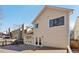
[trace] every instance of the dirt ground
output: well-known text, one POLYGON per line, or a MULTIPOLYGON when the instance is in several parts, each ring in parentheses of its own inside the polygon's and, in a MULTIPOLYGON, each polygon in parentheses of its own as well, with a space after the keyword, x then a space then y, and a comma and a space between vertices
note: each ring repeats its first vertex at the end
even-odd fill
POLYGON ((70 44, 72 51, 72 52, 77 53, 79 53, 79 41, 77 40, 72 40, 71 42, 71 46, 70 44))
POLYGON ((0 51, 1 53, 4 52, 8 53, 6 52, 11 53, 11 52, 14 53, 43 53, 41 52, 46 53, 67 53, 67 50, 65 49, 52 47, 45 47, 47 46, 39 47, 31 45, 9 45, 7 46, 0 46, 0 51))

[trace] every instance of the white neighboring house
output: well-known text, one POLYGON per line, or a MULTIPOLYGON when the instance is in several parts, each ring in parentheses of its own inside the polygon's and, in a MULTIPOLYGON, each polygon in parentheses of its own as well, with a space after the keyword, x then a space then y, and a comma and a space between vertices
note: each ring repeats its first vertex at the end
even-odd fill
POLYGON ((24 34, 24 44, 28 44, 33 45, 33 28, 29 27, 24 30, 25 31, 27 32, 24 34))
POLYGON ((79 40, 79 16, 78 16, 75 24, 74 31, 74 40, 79 40))

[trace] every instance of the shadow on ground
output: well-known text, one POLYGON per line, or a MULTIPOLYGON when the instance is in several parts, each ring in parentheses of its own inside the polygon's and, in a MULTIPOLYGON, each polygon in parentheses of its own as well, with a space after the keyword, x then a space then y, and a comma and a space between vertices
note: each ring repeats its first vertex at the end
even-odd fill
POLYGON ((62 48, 58 48, 52 47, 40 46, 42 47, 31 45, 22 44, 18 45, 10 45, 4 46, 0 46, 1 49, 5 49, 17 51, 30 50, 35 50, 33 51, 38 50, 62 50, 62 48))

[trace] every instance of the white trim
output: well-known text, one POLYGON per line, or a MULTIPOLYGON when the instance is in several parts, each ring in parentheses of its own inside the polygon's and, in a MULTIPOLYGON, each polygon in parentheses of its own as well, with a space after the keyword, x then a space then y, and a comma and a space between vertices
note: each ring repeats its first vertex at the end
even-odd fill
POLYGON ((48 19, 48 29, 49 27, 49 20, 51 19, 48 19))
MULTIPOLYGON (((50 27, 49 26, 50 26, 49 23, 50 20, 53 19, 53 20, 57 18, 50 18, 49 20, 48 18, 48 28, 52 28, 50 27)), ((63 17, 64 16, 64 26, 65 24, 65 15, 61 16, 60 17, 63 17)), ((58 18, 59 18, 58 16, 57 19, 58 18)), ((61 26, 60 24, 59 26, 61 26)), ((52 27, 53 27, 53 26, 52 25, 52 27)))
MULTIPOLYGON (((69 24, 70 26, 69 22, 70 24, 70 18, 68 13, 65 17, 67 18, 68 16, 68 23, 69 21, 67 28, 68 26, 67 30, 68 34, 67 33, 68 40, 68 44, 70 47, 70 31, 69 24)), ((67 22, 67 20, 65 21, 67 22)), ((67 23, 65 24, 67 25, 67 23)))
POLYGON ((68 52, 68 53, 72 53, 72 51, 69 45, 67 46, 68 52))
POLYGON ((35 30, 39 30, 39 23, 36 23, 34 24, 33 25, 35 30), (38 28, 35 27, 36 24, 37 24, 38 24, 38 28))

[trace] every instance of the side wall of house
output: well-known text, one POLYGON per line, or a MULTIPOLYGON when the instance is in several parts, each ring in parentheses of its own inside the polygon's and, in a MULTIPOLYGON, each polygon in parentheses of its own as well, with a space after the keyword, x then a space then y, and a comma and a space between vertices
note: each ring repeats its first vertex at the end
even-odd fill
MULTIPOLYGON (((37 24, 38 22, 39 26, 38 29, 35 29, 34 34, 34 43, 35 45, 35 41, 36 37, 37 39, 41 38, 42 45, 45 46, 55 47, 60 48, 66 48, 68 44, 68 37, 69 23, 69 15, 67 13, 60 11, 49 8, 46 8, 42 14, 38 17, 35 23, 37 24), (64 25, 60 26, 49 27, 49 20, 51 19, 53 19, 63 16, 65 17, 64 21, 64 25)), ((38 41, 39 41, 39 40, 38 39, 38 41)))
POLYGON ((74 40, 79 40, 79 18, 77 18, 77 21, 75 25, 74 34, 74 40))

